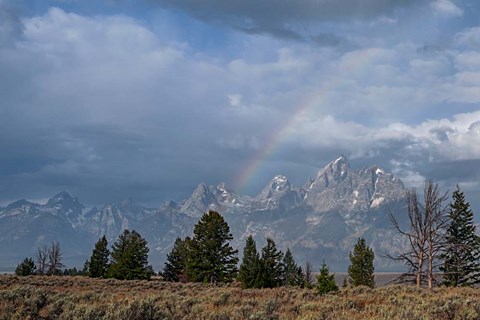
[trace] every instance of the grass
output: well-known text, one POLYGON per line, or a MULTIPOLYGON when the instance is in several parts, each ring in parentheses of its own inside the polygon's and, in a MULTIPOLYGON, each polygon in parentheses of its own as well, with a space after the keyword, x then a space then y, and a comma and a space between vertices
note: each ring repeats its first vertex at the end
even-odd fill
POLYGON ((314 290, 290 288, 243 290, 234 284, 218 287, 208 285, 168 283, 157 280, 147 281, 137 281, 99 280, 80 277, 19 277, 8 275, 0 277, 0 319, 187 319, 302 319, 306 320, 321 319, 428 319, 480 319, 480 289, 468 288, 438 288, 431 290, 423 289, 419 290, 409 286, 389 286, 373 289, 362 287, 342 289, 338 294, 321 296, 317 295, 314 290))

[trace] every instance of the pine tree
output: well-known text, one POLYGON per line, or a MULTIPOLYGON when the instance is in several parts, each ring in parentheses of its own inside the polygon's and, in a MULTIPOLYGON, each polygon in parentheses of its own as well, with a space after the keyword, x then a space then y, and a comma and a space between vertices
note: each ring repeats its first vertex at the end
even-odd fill
POLYGON ((104 235, 95 245, 88 266, 89 272, 89 276, 95 278, 102 278, 106 277, 109 265, 109 257, 110 253, 108 249, 108 241, 104 235))
POLYGON ((141 237, 141 235, 134 230, 131 232, 128 230, 124 230, 117 240, 112 246, 111 255, 112 260, 108 272, 108 276, 118 279, 128 280, 139 279, 149 279, 152 275, 150 267, 148 265, 148 255, 149 249, 147 245, 147 241, 141 237))
POLYGON ((83 276, 89 276, 90 272, 90 259, 86 259, 86 262, 85 260, 83 268, 81 272, 83 276))
POLYGON ((335 276, 334 274, 330 274, 330 270, 328 265, 327 265, 324 261, 320 267, 320 271, 317 277, 317 281, 316 288, 318 293, 322 295, 325 294, 338 291, 338 286, 337 286, 334 278, 335 276))
POLYGON ((244 288, 260 288, 260 257, 258 253, 256 248, 256 244, 254 239, 251 235, 246 239, 246 243, 243 252, 243 257, 242 262, 240 266, 237 279, 241 282, 244 288))
POLYGON ((200 220, 194 227, 194 236, 191 241, 189 247, 186 264, 186 272, 189 280, 196 282, 216 283, 219 282, 230 282, 236 277, 238 260, 237 253, 239 251, 233 249, 229 243, 233 238, 228 225, 222 216, 217 212, 212 210, 202 215, 200 220))
POLYGON ((443 264, 439 269, 443 272, 444 284, 447 286, 472 286, 480 282, 480 238, 476 235, 473 214, 470 208, 470 204, 466 201, 463 193, 457 185, 457 189, 453 193, 453 203, 450 204, 449 215, 450 224, 447 230, 446 237, 445 251, 441 257, 443 264))
POLYGON ((283 266, 283 284, 291 286, 299 286, 303 287, 304 283, 304 277, 302 269, 297 265, 289 248, 288 247, 282 262, 283 266))
POLYGON ((283 267, 282 261, 283 257, 283 253, 281 251, 277 250, 275 242, 271 238, 267 238, 267 244, 262 248, 261 263, 261 276, 260 281, 261 287, 266 288, 271 288, 278 287, 282 285, 283 267))
POLYGON ((73 276, 82 275, 82 272, 76 269, 76 267, 72 267, 74 268, 68 268, 63 270, 63 275, 66 276, 73 276))
POLYGON ((188 252, 188 244, 191 239, 188 237, 184 240, 177 238, 171 251, 167 256, 167 259, 162 273, 161 274, 165 280, 175 282, 180 282, 178 281, 186 282, 185 265, 186 261, 188 252))
POLYGON ((359 238, 357 242, 354 247, 353 253, 349 255, 351 263, 348 269, 349 281, 351 285, 355 286, 364 285, 373 288, 375 287, 374 272, 374 267, 373 263, 374 257, 374 253, 372 249, 367 246, 364 238, 359 238))
POLYGON ((18 265, 17 266, 15 270, 15 274, 19 276, 26 276, 34 274, 36 268, 34 260, 31 258, 26 258, 18 265))

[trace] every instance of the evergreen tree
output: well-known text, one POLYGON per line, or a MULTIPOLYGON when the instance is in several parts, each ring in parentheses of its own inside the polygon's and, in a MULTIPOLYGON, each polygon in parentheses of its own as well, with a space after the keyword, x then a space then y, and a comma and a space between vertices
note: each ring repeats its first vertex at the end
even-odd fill
POLYGON ((95 245, 89 263, 88 268, 89 266, 89 276, 95 278, 102 278, 106 277, 109 265, 109 257, 110 253, 108 249, 108 241, 104 235, 95 245))
POLYGON ((338 291, 338 286, 337 286, 334 278, 335 276, 334 274, 330 274, 330 270, 328 265, 324 262, 323 262, 320 268, 320 271, 317 277, 317 281, 316 288, 318 293, 322 295, 332 292, 334 292, 338 291))
POLYGON ((195 282, 207 282, 212 283, 232 281, 236 277, 238 260, 237 253, 239 251, 233 249, 229 243, 233 238, 228 225, 222 216, 217 212, 212 210, 203 215, 199 221, 194 227, 194 236, 191 241, 189 247, 186 264, 186 272, 189 279, 195 282))
POLYGON ((74 268, 70 268, 64 269, 63 274, 65 276, 73 276, 82 275, 82 272, 77 270, 75 267, 74 268))
MULTIPOLYGON (((83 276, 89 276, 90 272, 90 259, 86 259, 86 262, 85 260, 83 268, 81 272, 83 276)), ((108 276, 108 271, 107 274, 108 276)))
POLYGON ((261 265, 261 276, 260 281, 261 287, 266 288, 272 288, 281 286, 283 281, 283 268, 282 261, 283 255, 281 251, 277 250, 275 242, 271 238, 267 238, 267 244, 262 248, 261 265))
POLYGON ((134 230, 131 232, 128 230, 124 230, 117 240, 112 246, 111 255, 112 260, 108 272, 108 276, 118 279, 128 280, 139 279, 149 279, 152 274, 148 264, 148 255, 149 249, 147 245, 147 241, 141 237, 141 235, 134 230))
POLYGON ((243 257, 242 262, 240 266, 238 275, 237 279, 241 282, 244 288, 258 288, 261 286, 260 279, 260 273, 261 269, 260 262, 260 257, 257 251, 255 241, 251 235, 246 239, 246 242, 243 253, 243 257))
POLYGON ((36 268, 34 260, 31 258, 26 258, 18 265, 17 266, 15 270, 15 274, 19 276, 26 276, 34 274, 36 268))
POLYGON ((351 285, 356 286, 363 285, 368 286, 372 288, 375 287, 374 272, 374 267, 373 263, 374 257, 374 253, 372 249, 367 246, 364 238, 359 238, 357 242, 354 247, 353 253, 349 255, 351 263, 348 269, 349 281, 351 285))
POLYGON ((299 286, 303 287, 304 283, 304 277, 302 269, 297 265, 289 248, 288 247, 282 262, 283 266, 283 284, 291 286, 299 286))
POLYGON ((171 251, 167 256, 167 259, 162 273, 161 274, 165 280, 175 282, 180 282, 178 281, 186 282, 185 265, 186 261, 188 252, 188 244, 191 239, 188 237, 184 240, 177 238, 171 251))
POLYGON ((449 215, 450 224, 447 230, 446 237, 445 251, 441 257, 443 264, 439 269, 443 272, 444 284, 447 286, 472 286, 480 282, 480 239, 476 235, 473 217, 473 213, 470 208, 470 204, 466 201, 463 193, 457 185, 457 189, 453 193, 453 203, 450 204, 449 215))

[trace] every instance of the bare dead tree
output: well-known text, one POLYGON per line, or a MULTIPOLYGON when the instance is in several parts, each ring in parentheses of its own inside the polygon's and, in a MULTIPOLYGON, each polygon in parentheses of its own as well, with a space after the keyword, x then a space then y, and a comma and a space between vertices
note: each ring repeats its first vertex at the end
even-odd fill
POLYGON ((407 209, 409 221, 409 230, 405 231, 402 229, 397 219, 390 212, 390 219, 395 229, 402 235, 407 238, 410 250, 402 253, 397 256, 392 256, 386 253, 386 256, 394 260, 403 262, 408 266, 409 270, 408 272, 403 274, 398 280, 401 281, 408 281, 413 276, 417 287, 420 287, 423 276, 426 244, 424 220, 422 217, 421 210, 416 189, 412 189, 406 193, 407 205, 407 209))
POLYGON ((396 218, 390 212, 390 219, 395 229, 403 236, 407 238, 409 246, 409 250, 396 256, 385 254, 388 257, 394 260, 403 262, 408 266, 409 270, 400 276, 398 281, 408 281, 413 278, 415 283, 418 288, 425 283, 432 289, 434 281, 434 272, 437 266, 436 262, 444 244, 444 232, 446 224, 446 210, 443 204, 447 198, 447 193, 441 195, 438 186, 431 181, 427 180, 424 186, 424 204, 420 203, 417 192, 413 189, 407 192, 407 208, 409 223, 409 230, 403 230, 396 218))
POLYGON ((434 280, 434 272, 438 267, 438 257, 445 246, 445 236, 446 226, 448 221, 446 207, 444 203, 448 198, 448 193, 441 194, 438 187, 438 184, 434 184, 430 181, 426 181, 424 188, 424 199, 425 207, 424 214, 425 214, 427 237, 427 256, 428 260, 427 265, 427 273, 428 287, 432 289, 434 280))
POLYGON ((48 269, 47 274, 52 275, 57 274, 60 269, 64 267, 63 262, 62 264, 63 255, 61 251, 59 242, 53 241, 55 242, 52 242, 48 250, 48 269))
POLYGON ((45 274, 47 266, 48 253, 48 249, 46 245, 40 246, 42 247, 37 248, 36 260, 37 266, 37 272, 42 275, 45 274))

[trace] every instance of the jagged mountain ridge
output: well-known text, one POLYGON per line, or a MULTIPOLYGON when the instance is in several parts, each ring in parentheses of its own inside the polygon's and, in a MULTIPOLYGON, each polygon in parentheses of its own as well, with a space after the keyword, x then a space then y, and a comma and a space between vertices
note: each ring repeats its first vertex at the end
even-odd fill
MULTIPOLYGON (((24 256, 33 256, 36 247, 53 240, 59 241, 64 248, 66 262, 79 266, 90 253, 94 242, 105 233, 111 243, 125 229, 136 229, 146 238, 150 246, 150 261, 157 269, 161 266, 176 237, 191 235, 193 227, 203 213, 211 209, 219 211, 227 220, 234 236, 234 246, 241 249, 247 236, 251 234, 256 238, 258 247, 263 246, 266 237, 272 237, 280 248, 291 247, 299 263, 308 260, 318 264, 324 259, 337 269, 345 269, 349 250, 358 236, 365 236, 374 249, 391 251, 401 244, 400 239, 392 233, 388 219, 388 212, 396 213, 402 211, 405 190, 401 180, 375 166, 356 170, 351 169, 347 158, 342 156, 319 170, 315 178, 310 179, 303 187, 293 186, 285 176, 277 175, 254 197, 236 194, 225 182, 215 187, 200 183, 190 197, 180 202, 168 201, 156 209, 142 207, 130 199, 117 204, 106 205, 101 208, 87 208, 76 198, 63 191, 53 197, 43 205, 20 200, 0 209, 0 249, 0 256, 6 258, 0 268, 11 268, 24 256), (9 250, 13 246, 15 251, 9 250)), ((379 261, 379 267, 385 269, 389 267, 388 261, 379 261)))

